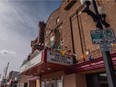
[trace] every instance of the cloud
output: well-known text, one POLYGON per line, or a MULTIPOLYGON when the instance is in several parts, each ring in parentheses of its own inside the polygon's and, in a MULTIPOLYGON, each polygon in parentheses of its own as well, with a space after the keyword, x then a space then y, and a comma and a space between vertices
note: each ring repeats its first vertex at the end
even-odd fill
POLYGON ((8 54, 8 51, 7 50, 3 50, 1 51, 0 52, 0 53, 4 54, 8 54))
POLYGON ((3 54, 7 54, 16 55, 16 52, 14 51, 5 50, 1 50, 0 53, 3 54))
POLYGON ((3 73, 4 68, 10 60, 9 69, 9 71, 13 70, 18 71, 24 59, 26 59, 28 55, 31 51, 31 47, 30 44, 31 40, 35 39, 37 37, 38 33, 38 21, 42 21, 42 20, 46 21, 50 14, 55 8, 53 8, 58 6, 57 4, 59 3, 51 2, 47 2, 43 0, 41 1, 37 0, 31 0, 31 2, 28 0, 0 0, 0 73, 3 73))

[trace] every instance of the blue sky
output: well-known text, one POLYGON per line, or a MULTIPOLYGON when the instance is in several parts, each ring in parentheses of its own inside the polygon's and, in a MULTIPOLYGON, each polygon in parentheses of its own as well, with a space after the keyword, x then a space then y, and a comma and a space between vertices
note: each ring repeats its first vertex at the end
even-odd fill
POLYGON ((54 1, 56 0, 0 0, 0 74, 2 73, 3 75, 3 71, 8 62, 10 61, 9 70, 9 71, 14 70, 19 70, 19 68, 23 60, 27 58, 27 55, 31 52, 30 41, 36 38, 38 33, 38 21, 46 21, 50 15, 55 9, 59 7, 60 3, 60 1, 58 0, 54 1))

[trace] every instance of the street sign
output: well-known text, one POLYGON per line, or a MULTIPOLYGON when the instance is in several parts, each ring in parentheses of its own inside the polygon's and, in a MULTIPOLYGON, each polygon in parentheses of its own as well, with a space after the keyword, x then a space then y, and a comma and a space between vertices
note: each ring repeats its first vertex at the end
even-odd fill
POLYGON ((98 44, 109 43, 116 43, 116 39, 113 29, 109 28, 108 29, 98 30, 93 30, 90 32, 91 34, 92 43, 94 44, 98 44))
POLYGON ((102 35, 103 31, 101 30, 93 30, 89 33, 91 33, 91 37, 93 45, 94 44, 99 44, 103 42, 103 33, 102 35))
POLYGON ((104 41, 110 43, 116 43, 116 39, 113 29, 104 29, 103 31, 104 41))
POLYGON ((102 43, 104 44, 100 44, 100 50, 103 51, 111 51, 112 49, 111 43, 102 43))

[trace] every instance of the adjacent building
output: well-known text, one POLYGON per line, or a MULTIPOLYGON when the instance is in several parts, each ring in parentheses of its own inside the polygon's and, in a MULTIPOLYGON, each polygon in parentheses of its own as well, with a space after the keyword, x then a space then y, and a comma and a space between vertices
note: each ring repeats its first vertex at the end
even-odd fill
POLYGON ((19 77, 18 86, 16 87, 29 87, 28 76, 29 75, 20 75, 19 77))
POLYGON ((9 71, 8 82, 8 86, 11 87, 18 87, 19 76, 19 72, 17 71, 11 71, 10 73, 9 71))
MULTIPOLYGON (((28 77, 29 87, 108 87, 108 84, 105 71, 104 64, 101 52, 99 46, 100 45, 93 45, 91 39, 90 31, 92 30, 96 30, 95 22, 93 20, 90 16, 85 13, 81 12, 83 7, 81 4, 79 0, 63 0, 61 3, 60 7, 53 12, 49 17, 46 23, 42 22, 39 22, 39 30, 41 31, 35 40, 31 42, 32 51, 29 55, 27 59, 22 63, 20 74, 23 75, 28 75, 28 77)), ((110 28, 112 28, 116 34, 116 21, 115 23, 116 17, 116 9, 115 11, 116 5, 116 1, 114 0, 96 0, 98 7, 104 9, 104 13, 106 14, 106 21, 110 24, 110 28)), ((116 67, 116 44, 112 44, 112 48, 111 55, 113 61, 114 67, 115 69, 116 67)), ((90 8, 93 12, 92 4, 90 8)))

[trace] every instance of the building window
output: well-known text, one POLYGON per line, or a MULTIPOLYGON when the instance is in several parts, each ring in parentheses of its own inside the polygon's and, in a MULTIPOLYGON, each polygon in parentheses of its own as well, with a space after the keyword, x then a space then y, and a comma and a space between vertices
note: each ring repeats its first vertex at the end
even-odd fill
POLYGON ((45 82, 43 80, 41 83, 41 87, 45 87, 45 82))
POLYGON ((54 48, 55 36, 53 35, 50 39, 50 46, 54 48))
POLYGON ((60 47, 64 42, 62 41, 65 41, 61 39, 61 34, 59 30, 60 29, 56 30, 55 30, 54 34, 45 42, 45 46, 52 48, 59 49, 60 49, 60 47))
POLYGON ((24 87, 28 87, 28 83, 24 83, 24 87))
POLYGON ((51 83, 51 87, 57 87, 57 84, 55 80, 52 80, 51 83))
POLYGON ((51 47, 51 41, 49 41, 46 43, 46 47, 51 47))
POLYGON ((46 32, 45 37, 46 35, 45 39, 46 38, 50 35, 50 32, 51 34, 50 29, 46 30, 46 32))
POLYGON ((48 42, 46 40, 45 44, 46 48, 48 46, 48 42))
POLYGON ((63 81, 61 80, 57 80, 57 83, 58 87, 63 87, 63 81))
POLYGON ((65 5, 64 9, 67 10, 68 10, 74 5, 77 0, 65 0, 65 5))
POLYGON ((56 23, 59 23, 60 20, 59 17, 56 19, 56 23))
POLYGON ((60 48, 60 44, 61 40, 60 41, 61 34, 59 30, 59 29, 55 31, 55 47, 59 49, 60 48))
POLYGON ((46 81, 46 86, 44 87, 50 87, 50 82, 48 81, 46 81))
POLYGON ((99 76, 99 81, 107 81, 107 77, 106 73, 101 73, 97 75, 99 76))

